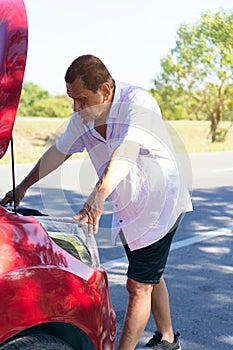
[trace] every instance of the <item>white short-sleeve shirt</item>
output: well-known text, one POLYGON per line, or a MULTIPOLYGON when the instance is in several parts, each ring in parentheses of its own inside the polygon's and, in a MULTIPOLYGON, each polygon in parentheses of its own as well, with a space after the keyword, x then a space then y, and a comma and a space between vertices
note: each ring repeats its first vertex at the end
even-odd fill
POLYGON ((142 88, 123 83, 116 82, 114 97, 107 119, 106 140, 94 129, 94 122, 84 122, 76 111, 72 116, 66 130, 59 139, 56 144, 57 149, 64 154, 71 154, 87 150, 99 177, 101 177, 114 150, 125 140, 132 141, 140 145, 139 155, 129 174, 120 183, 109 197, 114 209, 112 224, 112 239, 115 244, 120 228, 123 232, 130 249, 135 250, 149 245, 159 240, 172 228, 180 214, 192 210, 191 200, 180 170, 173 147, 158 105, 153 97, 142 88))

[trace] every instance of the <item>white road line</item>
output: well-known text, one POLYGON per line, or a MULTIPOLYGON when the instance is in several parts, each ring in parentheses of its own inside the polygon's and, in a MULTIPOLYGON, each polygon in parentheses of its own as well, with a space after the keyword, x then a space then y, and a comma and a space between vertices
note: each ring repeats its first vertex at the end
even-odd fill
POLYGON ((229 168, 217 169, 213 169, 212 171, 213 173, 224 172, 233 171, 233 167, 229 168))
MULTIPOLYGON (((217 230, 207 232, 203 235, 196 236, 186 239, 172 243, 171 247, 171 251, 178 249, 198 243, 212 238, 221 236, 226 235, 232 235, 233 231, 233 226, 230 226, 225 228, 221 228, 217 230)), ((121 257, 123 258, 116 259, 102 264, 105 269, 108 270, 121 266, 127 263, 127 258, 125 257, 121 257)))

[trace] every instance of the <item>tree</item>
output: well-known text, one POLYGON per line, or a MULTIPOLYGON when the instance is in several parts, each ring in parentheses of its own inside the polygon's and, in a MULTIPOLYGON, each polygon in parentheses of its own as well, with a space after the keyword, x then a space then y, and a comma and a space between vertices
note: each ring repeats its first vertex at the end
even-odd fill
POLYGON ((70 116, 72 112, 72 108, 71 101, 67 96, 63 95, 57 95, 55 96, 50 96, 44 99, 39 100, 35 101, 34 105, 33 106, 33 112, 34 110, 33 116, 39 116, 53 118, 65 118, 70 116))
POLYGON ((211 121, 210 131, 212 143, 217 141, 219 121, 222 119, 224 113, 229 112, 232 98, 233 70, 233 13, 228 13, 225 11, 220 11, 214 14, 209 11, 202 15, 200 21, 193 25, 181 24, 178 30, 177 35, 176 47, 170 51, 168 55, 161 60, 162 71, 156 78, 154 82, 155 88, 151 90, 153 95, 160 96, 162 109, 169 101, 168 105, 172 105, 172 99, 176 109, 174 113, 178 110, 180 115, 182 108, 184 113, 192 117, 197 117, 205 118, 211 121))
POLYGON ((72 112, 72 104, 70 99, 65 95, 60 95, 52 96, 48 91, 44 90, 37 85, 30 82, 26 82, 23 87, 21 95, 19 108, 18 112, 19 116, 26 116, 33 117, 37 116, 44 117, 56 117, 60 118, 69 117, 72 112))
POLYGON ((34 116, 34 104, 38 101, 45 99, 49 97, 49 93, 45 90, 44 90, 37 85, 31 82, 26 82, 23 86, 20 99, 20 103, 18 113, 21 116, 34 116))

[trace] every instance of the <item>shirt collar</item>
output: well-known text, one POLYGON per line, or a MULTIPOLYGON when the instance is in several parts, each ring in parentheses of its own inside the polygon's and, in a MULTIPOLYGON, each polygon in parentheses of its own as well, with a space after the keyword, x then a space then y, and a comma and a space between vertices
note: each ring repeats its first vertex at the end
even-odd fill
POLYGON ((115 88, 113 100, 111 104, 111 106, 108 114, 107 121, 107 122, 111 123, 111 121, 116 119, 118 114, 119 106, 121 91, 121 83, 117 81, 115 81, 115 88))

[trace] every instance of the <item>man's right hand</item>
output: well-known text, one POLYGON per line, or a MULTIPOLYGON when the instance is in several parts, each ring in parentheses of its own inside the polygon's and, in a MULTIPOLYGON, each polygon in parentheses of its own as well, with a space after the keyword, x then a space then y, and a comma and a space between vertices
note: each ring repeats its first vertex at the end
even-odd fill
MULTIPOLYGON (((16 206, 18 206, 20 202, 24 197, 26 192, 26 189, 19 185, 15 188, 16 206)), ((0 203, 1 205, 5 205, 10 204, 11 206, 14 201, 13 192, 13 190, 12 190, 8 192, 7 192, 5 196, 1 201, 0 203)))

